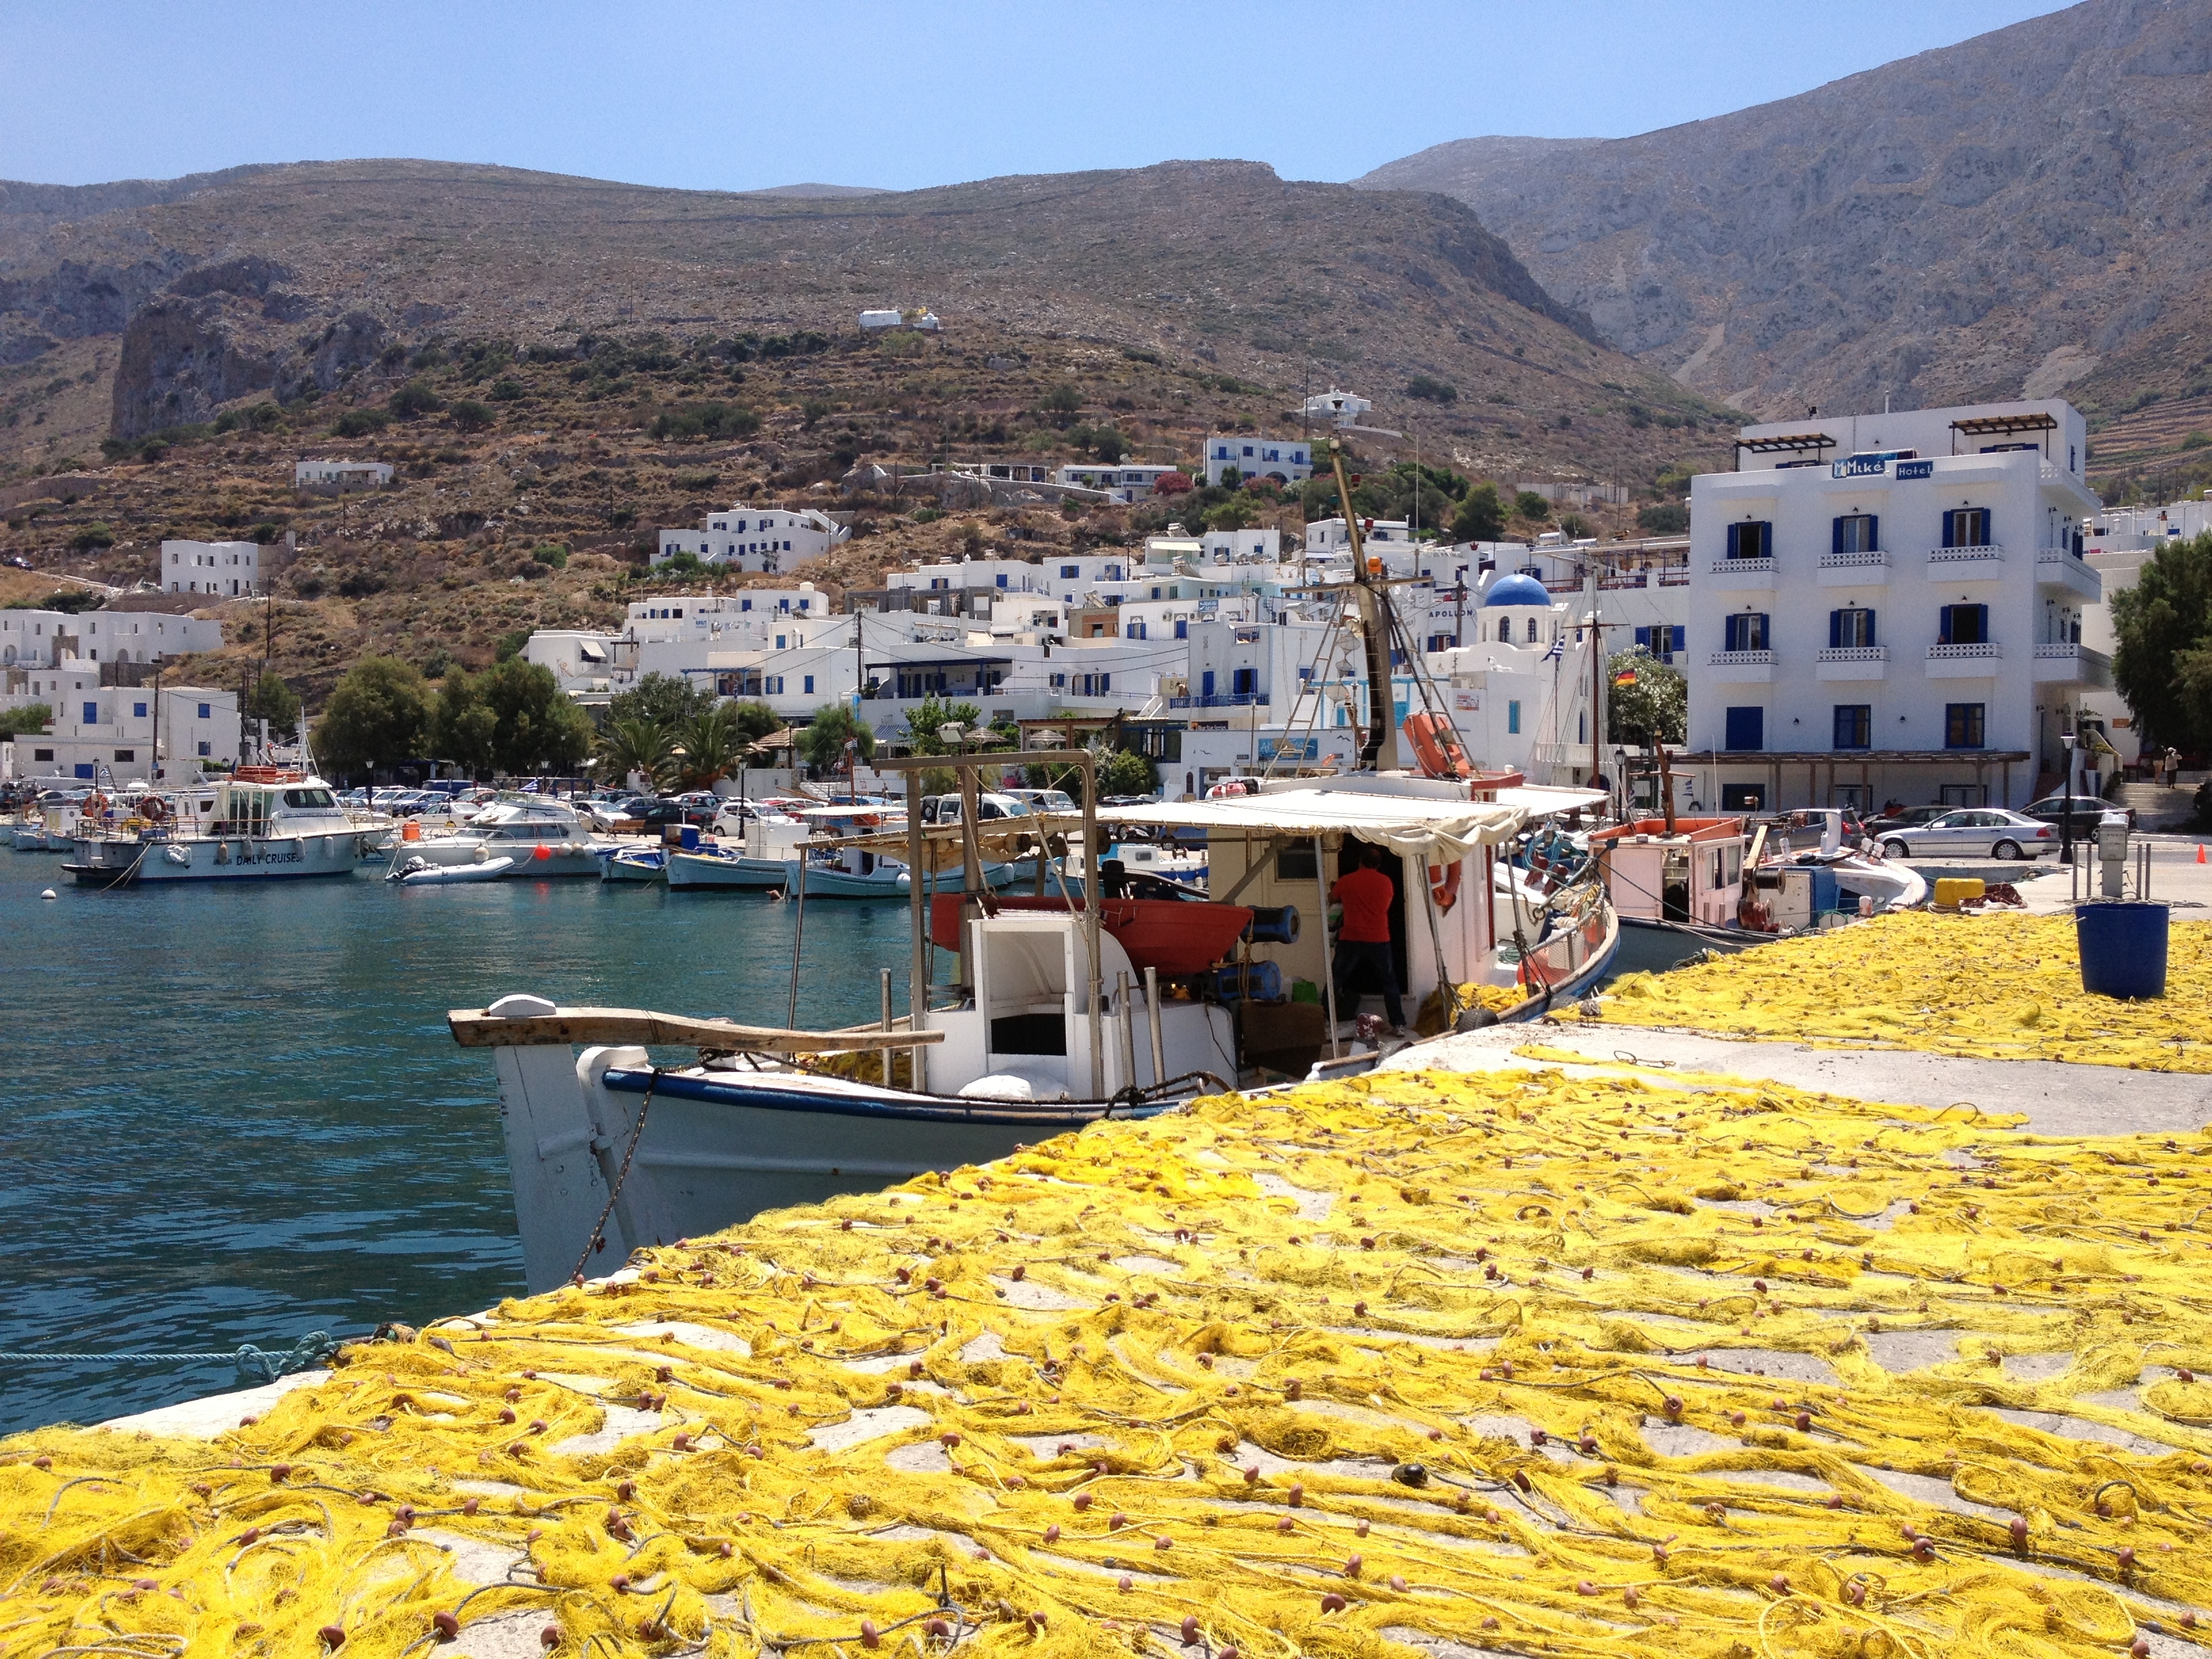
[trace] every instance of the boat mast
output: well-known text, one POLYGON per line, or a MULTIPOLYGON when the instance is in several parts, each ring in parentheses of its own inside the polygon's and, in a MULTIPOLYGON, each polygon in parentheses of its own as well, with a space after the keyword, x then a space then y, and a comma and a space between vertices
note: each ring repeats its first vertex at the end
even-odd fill
POLYGON ((1355 597, 1360 612, 1370 699, 1370 720, 1360 756, 1360 769, 1370 772, 1400 768, 1389 659, 1388 600, 1381 586, 1371 580, 1344 464, 1340 438, 1330 437, 1331 458, 1352 556, 1355 597))

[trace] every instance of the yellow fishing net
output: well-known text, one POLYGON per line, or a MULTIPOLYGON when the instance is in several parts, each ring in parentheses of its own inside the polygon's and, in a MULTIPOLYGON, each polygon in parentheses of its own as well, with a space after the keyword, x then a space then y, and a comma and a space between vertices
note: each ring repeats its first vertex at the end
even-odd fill
POLYGON ((1690 1026, 1711 1034, 1752 1037, 1828 1038, 1968 1056, 2046 1059, 2160 1071, 2212 1072, 2212 923, 2177 921, 2171 924, 2166 997, 2132 1002, 2084 993, 2072 917, 2000 915, 1960 917, 1902 911, 1832 931, 1765 944, 1741 953, 1660 975, 1627 975, 1614 982, 1599 1018, 1641 1026, 1690 1026))
POLYGON ((1418 1655, 2104 1656, 2197 1639, 2192 1608, 2212 1598, 2212 1264, 2203 1225, 2212 1138, 2033 1140, 1980 1117, 1740 1085, 1692 1090, 1544 1073, 1389 1076, 1099 1125, 982 1169, 769 1216, 710 1240, 654 1250, 636 1272, 346 1352, 337 1370, 208 1444, 54 1429, 0 1443, 0 1651, 168 1656, 502 1654, 969 1654, 1418 1655))

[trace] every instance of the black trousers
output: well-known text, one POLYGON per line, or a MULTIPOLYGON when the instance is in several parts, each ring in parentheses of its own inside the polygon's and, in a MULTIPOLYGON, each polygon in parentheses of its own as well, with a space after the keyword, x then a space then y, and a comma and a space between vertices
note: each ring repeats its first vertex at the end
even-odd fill
POLYGON ((1370 969, 1381 989, 1388 1018, 1395 1027, 1406 1024, 1390 945, 1378 942, 1339 942, 1334 945, 1334 974, 1339 1013, 1350 1014, 1356 1006, 1352 988, 1353 979, 1363 969, 1370 969))

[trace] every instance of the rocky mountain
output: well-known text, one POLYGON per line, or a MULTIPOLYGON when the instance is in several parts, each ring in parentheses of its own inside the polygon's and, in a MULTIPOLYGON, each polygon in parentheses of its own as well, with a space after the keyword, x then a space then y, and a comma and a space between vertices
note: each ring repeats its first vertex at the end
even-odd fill
POLYGON ((1255 418, 1279 420, 1305 380, 1360 386, 1385 416, 1410 408, 1468 465, 1645 475, 1686 447, 1674 432, 1711 415, 1663 378, 1608 348, 1586 314, 1556 301, 1462 203, 1286 180, 1249 161, 1182 162, 1131 171, 1008 178, 911 193, 810 185, 743 195, 659 190, 504 169, 415 161, 356 161, 257 168, 159 186, 101 186, 87 195, 7 185, 0 200, 0 455, 32 467, 210 416, 242 398, 326 397, 430 341, 494 343, 512 356, 565 349, 583 336, 653 336, 678 343, 730 333, 852 335, 863 307, 931 304, 954 337, 986 332, 1025 350, 1129 353, 1242 390, 1255 418), (1404 394, 1418 378, 1435 401, 1409 407, 1404 394), (86 425, 104 390, 101 430, 86 425))
POLYGON ((1862 408, 2061 392, 2110 415, 2146 398, 2212 391, 2212 0, 2088 0, 2084 3, 1752 109, 1618 141, 1468 138, 1392 162, 1356 182, 1370 189, 1440 191, 1469 204, 1562 302, 1589 315, 1607 340, 1700 390, 1775 419, 1815 404, 1862 408))

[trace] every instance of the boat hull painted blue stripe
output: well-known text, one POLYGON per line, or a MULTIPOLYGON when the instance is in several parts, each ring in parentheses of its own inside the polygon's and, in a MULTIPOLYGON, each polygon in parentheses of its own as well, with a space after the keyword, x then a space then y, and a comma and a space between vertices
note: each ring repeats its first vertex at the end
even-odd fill
POLYGON ((1046 1103, 1021 1107, 981 1102, 970 1103, 926 1100, 893 1090, 876 1094, 835 1095, 808 1090, 721 1083, 711 1079, 670 1073, 660 1073, 657 1083, 649 1071, 615 1068, 604 1073, 605 1086, 617 1092, 643 1094, 650 1087, 659 1095, 750 1108, 844 1116, 938 1122, 1024 1126, 1056 1133, 1109 1117, 1149 1117, 1170 1109, 1165 1104, 1130 1107, 1092 1103, 1046 1103))

